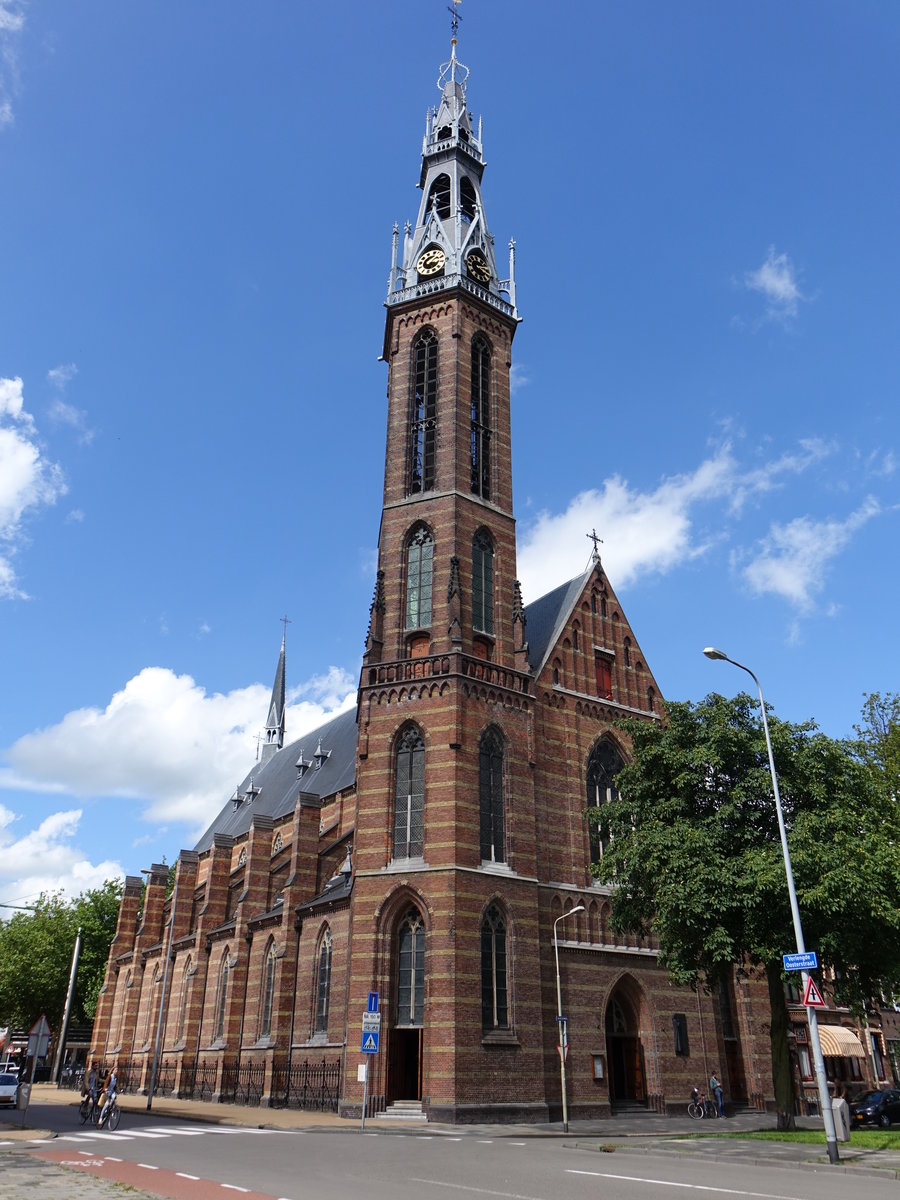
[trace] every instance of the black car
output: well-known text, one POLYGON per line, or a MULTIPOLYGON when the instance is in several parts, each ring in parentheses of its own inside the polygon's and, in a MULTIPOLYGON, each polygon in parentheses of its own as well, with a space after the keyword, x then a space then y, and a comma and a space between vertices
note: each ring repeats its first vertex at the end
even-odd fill
POLYGON ((900 1122, 900 1091, 893 1089, 870 1091, 863 1094, 851 1104, 851 1125, 875 1124, 887 1128, 896 1122, 900 1122))

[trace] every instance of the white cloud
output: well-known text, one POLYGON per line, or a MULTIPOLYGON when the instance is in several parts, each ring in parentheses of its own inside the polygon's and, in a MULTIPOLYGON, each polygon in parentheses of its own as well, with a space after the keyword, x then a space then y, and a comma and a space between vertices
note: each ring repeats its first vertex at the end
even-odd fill
POLYGON ((0 0, 0 129, 14 121, 14 115, 12 102, 18 91, 19 80, 18 63, 18 48, 19 38, 24 27, 26 5, 24 0, 0 0))
POLYGON ((49 417, 54 424, 68 427, 75 431, 78 443, 82 445, 91 445, 96 432, 87 425, 87 413, 59 398, 56 398, 49 407, 49 417))
POLYGON ((843 520, 816 521, 806 516, 796 518, 785 524, 773 524, 753 560, 744 566, 741 573, 756 594, 772 593, 783 597, 803 612, 808 612, 813 608, 814 599, 825 587, 827 566, 847 545, 855 533, 882 510, 877 500, 870 496, 862 506, 843 520))
MULTIPOLYGON (((665 573, 740 534, 740 519, 751 501, 760 501, 837 452, 836 444, 806 438, 797 448, 748 467, 740 462, 728 442, 691 472, 664 478, 657 487, 641 493, 618 475, 607 479, 600 488, 581 492, 562 513, 542 512, 519 536, 518 571, 527 603, 587 569, 590 554, 589 533, 594 528, 603 537, 602 560, 617 589, 649 575, 665 573)), ((810 611, 813 596, 824 587, 826 569, 862 525, 881 510, 876 499, 871 498, 844 521, 816 521, 804 516, 784 524, 774 524, 752 554, 737 548, 731 552, 731 563, 757 595, 777 593, 803 612, 810 611)))
MULTIPOLYGON (((156 823, 171 821, 202 828, 212 818, 253 763, 256 735, 264 723, 271 692, 263 683, 211 696, 188 675, 178 676, 165 668, 145 668, 112 697, 105 709, 85 708, 68 713, 57 725, 22 736, 5 752, 9 766, 0 773, 0 787, 83 796, 115 796, 136 802, 146 820, 156 823)), ((355 681, 345 672, 334 669, 292 692, 286 715, 287 737, 291 740, 355 703, 355 681)))
POLYGON ((602 561, 618 587, 625 586, 639 575, 654 572, 664 573, 684 559, 702 554, 706 547, 705 538, 697 542, 690 514, 693 507, 703 501, 728 494, 737 467, 728 446, 702 463, 693 473, 666 478, 653 492, 637 493, 619 475, 606 480, 601 488, 581 492, 560 515, 542 512, 520 540, 518 567, 526 602, 586 569, 590 551, 585 539, 592 528, 603 537, 602 561))
POLYGON ((522 388, 528 385, 530 381, 530 376, 526 368, 521 364, 517 362, 513 362, 510 369, 509 379, 510 383, 510 391, 513 396, 522 388))
POLYGON ((19 587, 11 559, 19 548, 23 538, 23 524, 26 516, 54 503, 67 490, 60 466, 44 459, 37 437, 33 418, 24 408, 22 379, 17 378, 0 378, 0 598, 24 598, 25 594, 19 587))
POLYGON ((799 301, 808 299, 800 290, 794 265, 785 253, 776 255, 774 247, 770 247, 766 259, 756 270, 745 273, 744 283, 747 288, 763 295, 767 303, 766 314, 770 319, 783 320, 796 316, 799 301))
POLYGON ((78 372, 76 363, 61 364, 61 365, 48 371, 47 376, 49 382, 60 390, 64 390, 67 385, 78 372))
POLYGON ((105 880, 124 876, 120 864, 112 859, 93 864, 75 842, 82 814, 80 808, 51 813, 34 828, 19 832, 17 827, 23 818, 0 805, 0 892, 5 903, 30 903, 43 892, 61 891, 70 898, 89 888, 99 887, 105 880))

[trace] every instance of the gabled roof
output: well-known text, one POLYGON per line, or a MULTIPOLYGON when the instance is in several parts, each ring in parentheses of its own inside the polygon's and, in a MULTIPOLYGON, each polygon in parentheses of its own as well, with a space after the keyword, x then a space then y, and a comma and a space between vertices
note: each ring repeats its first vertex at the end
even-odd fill
POLYGON ((215 833, 237 837, 247 833, 254 813, 266 815, 276 819, 291 813, 301 792, 325 798, 353 785, 355 778, 356 752, 356 711, 355 707, 290 743, 266 761, 256 762, 236 790, 236 799, 229 799, 194 848, 198 853, 210 848, 215 833), (301 775, 297 765, 302 751, 304 763, 309 764, 301 775))
POLYGON ((583 591, 595 568, 593 562, 585 573, 561 585, 525 607, 529 665, 537 678, 543 668, 570 616, 573 608, 583 591))

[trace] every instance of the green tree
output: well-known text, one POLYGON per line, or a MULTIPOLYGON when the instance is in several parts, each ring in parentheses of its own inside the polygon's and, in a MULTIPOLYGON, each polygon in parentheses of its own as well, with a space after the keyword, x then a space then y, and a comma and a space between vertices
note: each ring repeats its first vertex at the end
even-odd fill
POLYGON ((33 912, 19 912, 0 926, 0 1025, 27 1029, 44 1012, 53 1030, 58 1030, 63 1012, 77 930, 81 925, 83 939, 71 1017, 73 1023, 89 1023, 93 1018, 111 941, 115 932, 122 887, 119 881, 107 881, 99 888, 88 890, 69 902, 56 893, 42 893, 33 912))
MULTIPOLYGON (((610 843, 596 872, 602 880, 616 884, 612 897, 613 919, 619 928, 657 933, 663 963, 676 983, 712 987, 731 966, 761 968, 767 978, 771 1010, 770 1033, 776 1103, 780 1125, 794 1124, 781 955, 796 947, 765 744, 757 701, 744 693, 731 700, 712 694, 700 703, 671 704, 664 725, 625 721, 634 756, 618 775, 619 798, 587 814, 610 843)), ((821 965, 835 970, 834 997, 857 1010, 900 976, 900 826, 895 805, 887 802, 849 745, 826 737, 811 723, 797 725, 768 718, 806 943, 818 952, 821 965)))
POLYGON ((883 694, 877 692, 865 694, 862 712, 862 724, 854 726, 857 737, 856 750, 860 758, 874 775, 877 784, 896 802, 900 797, 900 696, 894 693, 883 694))

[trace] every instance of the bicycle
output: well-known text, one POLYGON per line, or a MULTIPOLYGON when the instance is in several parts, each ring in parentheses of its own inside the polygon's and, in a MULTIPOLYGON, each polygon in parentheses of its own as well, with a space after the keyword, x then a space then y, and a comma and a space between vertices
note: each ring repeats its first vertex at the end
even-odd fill
POLYGON ((89 1122, 93 1125, 98 1124, 100 1110, 96 1102, 89 1093, 83 1096, 79 1108, 79 1114, 82 1125, 89 1122))
POLYGON ((105 1116, 101 1115, 97 1121, 98 1128, 108 1127, 109 1130, 113 1132, 117 1129, 120 1121, 121 1111, 117 1103, 117 1099, 114 1095, 108 1103, 105 1116))
POLYGON ((712 1119, 718 1117, 718 1113, 715 1103, 700 1093, 698 1089, 694 1088, 691 1092, 691 1099, 687 1105, 688 1115, 693 1119, 712 1119))

